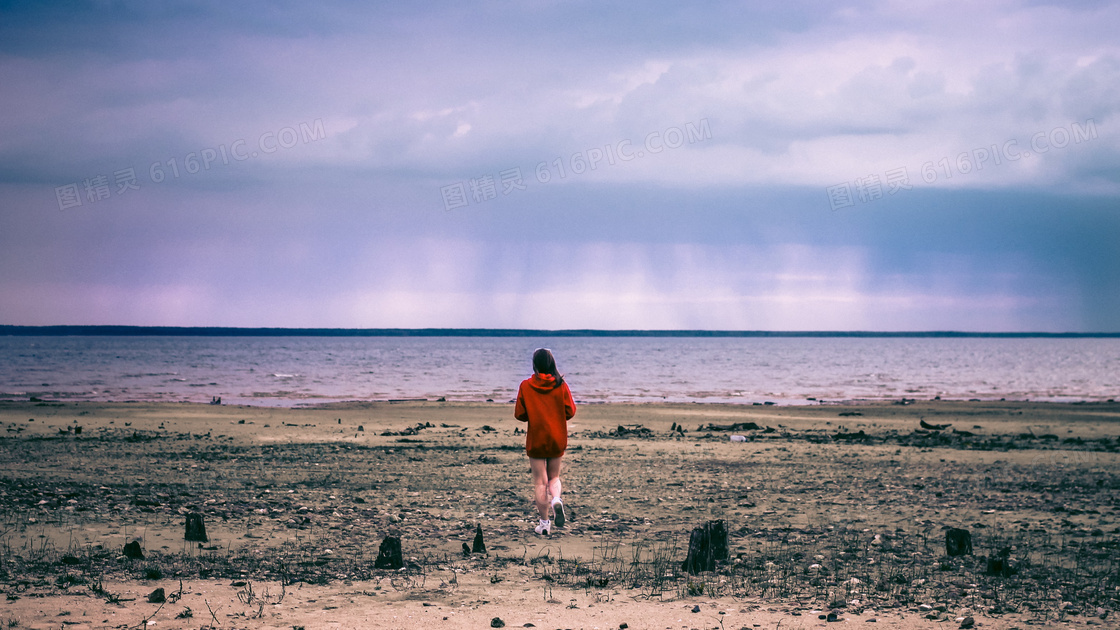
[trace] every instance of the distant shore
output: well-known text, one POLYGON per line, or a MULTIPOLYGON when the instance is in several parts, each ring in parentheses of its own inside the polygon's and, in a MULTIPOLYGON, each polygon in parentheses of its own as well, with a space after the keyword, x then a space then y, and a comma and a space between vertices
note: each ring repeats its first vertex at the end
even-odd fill
POLYGON ((832 338, 1120 338, 1120 332, 1031 332, 911 331, 775 331, 753 330, 636 330, 572 329, 423 328, 295 328, 271 327, 189 327, 167 326, 75 325, 24 326, 20 325, 0 325, 0 336, 140 336, 291 337, 687 337, 832 338))

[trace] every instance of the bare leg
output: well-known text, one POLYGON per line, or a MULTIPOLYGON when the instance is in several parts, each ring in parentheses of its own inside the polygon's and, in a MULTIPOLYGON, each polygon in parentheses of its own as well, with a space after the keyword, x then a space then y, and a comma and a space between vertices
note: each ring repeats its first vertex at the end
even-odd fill
POLYGON ((548 480, 549 502, 553 501, 561 497, 562 487, 560 476, 561 462, 561 457, 556 458, 551 458, 547 460, 547 474, 548 480))
MULTIPOLYGON (((534 492, 534 498, 540 519, 548 519, 550 504, 548 493, 550 484, 549 479, 549 463, 554 460, 529 458, 534 492)), ((559 479, 555 480, 559 485, 559 479)))

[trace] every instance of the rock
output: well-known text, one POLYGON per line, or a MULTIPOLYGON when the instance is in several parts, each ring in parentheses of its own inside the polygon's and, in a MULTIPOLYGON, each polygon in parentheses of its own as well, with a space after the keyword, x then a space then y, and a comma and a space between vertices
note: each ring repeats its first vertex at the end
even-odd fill
POLYGON ((505 626, 505 622, 499 617, 492 618, 490 623, 490 627, 495 628, 501 628, 505 626))
POLYGON ((472 552, 471 548, 465 541, 462 545, 462 552, 464 557, 469 558, 472 552))
POLYGON ((481 528, 481 524, 480 523, 476 525, 476 531, 471 551, 473 553, 482 554, 486 554, 486 549, 483 536, 483 532, 481 528))
POLYGON ((974 627, 975 621, 973 617, 969 616, 964 618, 961 622, 959 628, 966 630, 974 627))
POLYGON ((840 616, 840 611, 835 609, 827 613, 826 620, 828 622, 837 622, 844 620, 840 616))
POLYGON ((695 604, 691 611, 693 613, 697 613, 701 612, 700 606, 695 604))
POLYGON ((378 556, 375 562, 375 567, 379 569, 384 569, 397 570, 404 566, 400 537, 386 536, 380 544, 378 556))
POLYGON ((687 556, 683 564, 683 570, 694 574, 704 571, 715 571, 717 561, 729 559, 729 553, 726 524, 723 520, 707 521, 703 526, 695 528, 691 532, 687 556))
POLYGON ((133 541, 126 544, 123 550, 125 556, 130 559, 144 559, 144 555, 139 541, 133 541))
POLYGON ((208 542, 208 538, 205 527, 203 516, 197 512, 191 512, 186 515, 185 528, 185 540, 189 541, 204 542, 208 542))
POLYGON ((946 534, 946 551, 947 555, 952 556, 971 555, 973 550, 970 531, 958 528, 950 528, 946 534))
POLYGON ((164 603, 166 600, 165 589, 161 587, 156 589, 148 595, 147 600, 151 603, 164 603))
POLYGON ((628 626, 629 627, 627 623, 626 622, 622 622, 619 627, 620 629, 621 630, 627 630, 628 626))

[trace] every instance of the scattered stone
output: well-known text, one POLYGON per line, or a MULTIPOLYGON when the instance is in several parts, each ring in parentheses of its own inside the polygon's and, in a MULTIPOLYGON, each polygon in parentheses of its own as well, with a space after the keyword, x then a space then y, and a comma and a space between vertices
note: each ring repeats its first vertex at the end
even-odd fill
POLYGON ((375 567, 379 569, 384 569, 397 570, 404 566, 400 537, 386 536, 380 544, 378 556, 375 562, 375 567))
POLYGON ((975 621, 973 617, 969 616, 963 619, 960 624, 959 629, 966 630, 974 627, 975 621))
POLYGON ((859 440, 866 440, 869 436, 862 429, 857 432, 838 432, 834 437, 835 440, 842 440, 846 441, 859 440))
POLYGON ((495 628, 501 628, 505 626, 505 622, 499 617, 492 618, 490 623, 490 627, 495 628))
POLYGON ((694 606, 691 611, 693 613, 697 613, 701 612, 701 609, 699 605, 694 605, 694 606))
POLYGON ((840 610, 834 609, 827 614, 826 619, 827 622, 837 622, 844 620, 840 616, 840 610))
POLYGON ((202 514, 195 512, 191 512, 186 515, 185 528, 185 540, 199 542, 208 542, 209 540, 206 531, 202 514))
POLYGON ((940 431, 950 427, 952 423, 948 424, 933 424, 925 422, 924 419, 920 419, 920 424, 921 428, 928 430, 936 431, 940 431))
POLYGON ((467 558, 471 557, 472 552, 471 548, 465 541, 462 545, 462 552, 464 557, 467 558))
POLYGON ((683 564, 683 570, 693 574, 705 571, 715 571, 717 562, 729 558, 729 553, 726 524, 723 520, 707 521, 703 526, 692 529, 690 537, 689 546, 686 558, 683 564))
POLYGON ((149 594, 147 598, 148 602, 153 603, 163 603, 166 601, 166 597, 164 588, 159 587, 149 594))
POLYGON ((622 622, 619 627, 620 629, 621 630, 625 630, 629 627, 627 623, 626 622, 622 622))
POLYGON ((476 530, 472 548, 472 553, 481 554, 487 553, 484 541, 483 532, 480 523, 476 525, 476 530))
POLYGON ((132 541, 124 546, 123 552, 126 557, 130 559, 144 559, 144 555, 139 541, 132 541))
POLYGON ((971 535, 969 531, 961 528, 950 528, 946 534, 946 554, 952 557, 964 555, 971 555, 973 550, 972 545, 971 535))

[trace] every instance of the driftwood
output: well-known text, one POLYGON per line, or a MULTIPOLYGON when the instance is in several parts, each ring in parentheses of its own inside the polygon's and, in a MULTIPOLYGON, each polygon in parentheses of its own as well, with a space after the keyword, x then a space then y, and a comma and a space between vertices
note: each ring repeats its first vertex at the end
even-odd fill
POLYGON ((707 521, 703 526, 692 529, 690 537, 688 552, 682 569, 693 574, 705 571, 714 571, 718 561, 729 559, 729 553, 726 524, 723 520, 707 521))
MULTIPOLYGON (((727 425, 708 424, 706 430, 711 431, 737 431, 760 430, 760 426, 753 422, 743 422, 727 425)), ((705 430, 702 426, 700 430, 705 430)))

